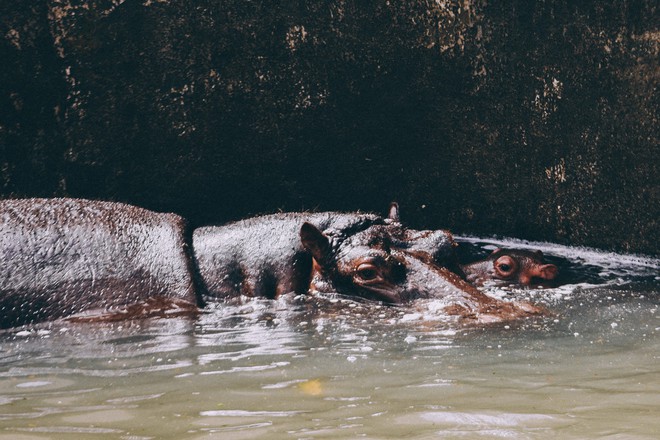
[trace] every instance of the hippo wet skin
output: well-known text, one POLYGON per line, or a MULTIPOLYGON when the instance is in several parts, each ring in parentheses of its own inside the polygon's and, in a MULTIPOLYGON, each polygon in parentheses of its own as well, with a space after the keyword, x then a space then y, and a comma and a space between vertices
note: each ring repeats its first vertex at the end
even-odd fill
POLYGON ((183 306, 195 307, 197 303, 193 280, 193 273, 185 231, 185 221, 177 215, 155 213, 138 207, 116 203, 69 199, 0 200, 0 327, 4 328, 62 317, 93 309, 109 309, 146 302, 154 304, 161 300, 183 306))
POLYGON ((398 220, 398 210, 391 210, 387 219, 373 214, 349 213, 290 213, 258 217, 220 226, 198 228, 191 236, 183 219, 175 214, 161 214, 121 203, 68 199, 0 200, 0 257, 3 263, 0 273, 0 326, 4 328, 69 316, 92 310, 117 311, 114 316, 130 318, 132 309, 137 314, 163 310, 166 317, 172 309, 189 311, 208 301, 244 295, 274 298, 286 292, 306 292, 339 293, 392 303, 402 303, 418 298, 441 298, 447 301, 446 313, 472 318, 484 315, 504 319, 512 319, 538 313, 539 309, 527 304, 498 301, 483 294, 442 265, 444 260, 451 264, 453 240, 446 231, 415 231, 403 227, 398 220))
POLYGON ((505 302, 491 298, 467 283, 441 263, 454 264, 452 249, 454 245, 451 235, 444 231, 419 231, 407 229, 399 223, 398 210, 392 208, 387 219, 370 214, 326 212, 322 213, 283 213, 252 218, 221 226, 202 227, 194 231, 193 244, 195 259, 208 300, 234 297, 241 295, 275 298, 286 292, 306 293, 310 291, 321 293, 338 293, 395 304, 408 302, 415 299, 442 299, 447 305, 445 309, 448 314, 476 320, 507 320, 540 313, 541 310, 529 304, 505 302))
POLYGON ((334 292, 392 303, 398 303, 430 295, 432 276, 424 272, 428 262, 413 263, 418 244, 422 246, 433 237, 434 248, 452 247, 451 235, 443 231, 414 231, 403 227, 396 219, 380 217, 372 214, 327 212, 323 213, 282 213, 248 219, 222 226, 204 227, 194 230, 193 243, 196 264, 205 286, 205 293, 214 298, 242 295, 275 298, 287 292, 306 293, 311 289, 318 292, 334 292))
POLYGON ((533 284, 543 286, 555 279, 558 273, 557 265, 545 263, 543 254, 540 250, 534 251, 515 249, 496 249, 485 259, 460 266, 465 275, 467 281, 476 285, 481 285, 488 283, 499 285, 512 285, 529 286, 533 284))

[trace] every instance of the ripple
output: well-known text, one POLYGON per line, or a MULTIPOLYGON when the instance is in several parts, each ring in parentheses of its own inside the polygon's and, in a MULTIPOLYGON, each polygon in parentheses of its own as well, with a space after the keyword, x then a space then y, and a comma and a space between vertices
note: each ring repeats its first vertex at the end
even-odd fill
POLYGON ((306 411, 259 411, 237 410, 212 410, 208 411, 199 412, 201 416, 210 417, 288 417, 306 413, 306 411))
POLYGON ((123 368, 115 370, 86 369, 80 368, 45 367, 25 368, 17 367, 11 368, 5 372, 0 372, 0 377, 16 377, 42 375, 78 375, 97 377, 121 377, 137 375, 137 374, 185 368, 193 364, 189 361, 178 361, 173 363, 130 368, 123 368))
POLYGON ((105 401, 112 404, 131 403, 141 401, 155 399, 162 397, 165 393, 154 394, 141 396, 132 396, 119 398, 109 399, 105 401))
POLYGON ((15 431, 45 433, 61 433, 84 434, 118 434, 126 432, 118 429, 108 428, 84 427, 66 426, 46 426, 43 427, 10 428, 15 431))
POLYGON ((247 372, 262 371, 266 370, 275 369, 289 364, 289 362, 273 362, 273 363, 266 365, 243 366, 239 367, 234 367, 228 370, 224 370, 208 371, 199 373, 201 376, 206 375, 227 374, 239 372, 247 372))
POLYGON ((306 382, 306 380, 304 379, 300 379, 298 380, 293 380, 282 382, 272 384, 264 385, 260 388, 265 389, 282 389, 290 387, 291 385, 295 385, 297 384, 306 382))
POLYGON ((558 420, 553 416, 542 414, 530 414, 510 413, 490 414, 461 412, 438 411, 434 412, 426 412, 418 414, 419 418, 436 424, 480 427, 515 427, 524 425, 553 422, 558 420))
POLYGON ((94 424, 109 423, 113 423, 130 420, 134 418, 130 411, 122 409, 106 409, 106 410, 87 412, 86 413, 68 416, 62 418, 63 421, 69 423, 94 424))
POLYGON ((26 382, 17 384, 16 387, 21 388, 27 388, 40 387, 50 385, 53 383, 49 381, 33 381, 31 382, 26 382))

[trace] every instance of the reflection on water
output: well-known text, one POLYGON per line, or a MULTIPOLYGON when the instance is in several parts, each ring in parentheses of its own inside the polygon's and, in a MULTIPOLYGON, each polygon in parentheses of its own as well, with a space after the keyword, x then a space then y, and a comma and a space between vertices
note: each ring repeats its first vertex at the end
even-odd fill
POLYGON ((503 298, 527 298, 547 305, 556 315, 515 325, 463 328, 442 317, 432 301, 407 307, 388 307, 336 298, 289 297, 276 301, 259 300, 210 306, 198 319, 178 318, 104 324, 55 323, 0 333, 0 439, 93 438, 145 439, 336 438, 656 438, 660 428, 660 333, 658 260, 534 243, 465 239, 478 246, 540 247, 548 257, 560 259, 572 270, 597 274, 554 289, 489 289, 490 294, 503 298))

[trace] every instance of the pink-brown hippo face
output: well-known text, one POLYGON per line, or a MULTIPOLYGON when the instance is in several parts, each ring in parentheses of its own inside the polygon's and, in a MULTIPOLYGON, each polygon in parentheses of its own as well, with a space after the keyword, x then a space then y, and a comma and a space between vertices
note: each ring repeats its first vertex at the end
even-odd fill
POLYGON ((507 284, 524 286, 539 285, 546 285, 557 277, 558 271, 557 266, 545 262, 541 250, 534 251, 515 249, 501 249, 497 248, 486 259, 461 266, 468 282, 478 285, 493 281, 496 285, 507 285, 507 284))

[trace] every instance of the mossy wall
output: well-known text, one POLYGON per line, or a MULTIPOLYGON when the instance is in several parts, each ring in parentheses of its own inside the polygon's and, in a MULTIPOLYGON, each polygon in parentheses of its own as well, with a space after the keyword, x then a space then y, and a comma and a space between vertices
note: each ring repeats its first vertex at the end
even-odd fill
POLYGON ((448 228, 458 233, 495 234, 659 255, 658 96, 660 34, 657 2, 648 0, 534 1, 439 0, 435 1, 314 0, 273 2, 237 0, 36 0, 28 2, 2 2, 0 17, 0 196, 70 196, 117 200, 184 215, 195 225, 220 222, 280 209, 361 210, 384 211, 391 200, 399 201, 406 223, 419 228, 448 228))

